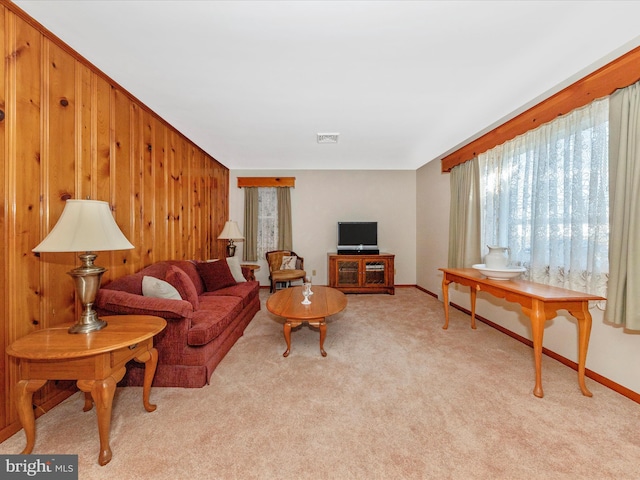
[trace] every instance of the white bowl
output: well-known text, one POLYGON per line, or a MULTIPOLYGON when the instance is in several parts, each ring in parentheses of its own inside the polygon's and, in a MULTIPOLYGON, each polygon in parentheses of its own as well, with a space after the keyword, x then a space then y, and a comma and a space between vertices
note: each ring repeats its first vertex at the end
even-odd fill
POLYGON ((497 280, 508 280, 517 277, 527 270, 523 267, 509 267, 502 269, 496 269, 486 268, 485 264, 476 264, 471 266, 490 279, 497 280))

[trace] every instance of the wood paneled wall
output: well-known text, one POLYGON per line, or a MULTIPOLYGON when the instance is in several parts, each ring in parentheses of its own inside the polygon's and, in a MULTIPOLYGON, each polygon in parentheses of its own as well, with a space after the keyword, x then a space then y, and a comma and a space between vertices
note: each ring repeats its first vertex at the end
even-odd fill
MULTIPOLYGON (((99 253, 96 264, 108 268, 102 283, 136 271, 154 262, 167 259, 198 259, 217 258, 225 245, 216 239, 228 215, 229 170, 200 149, 118 85, 12 4, 3 1, 0 7, 0 45, 5 61, 0 64, 0 109, 4 115, 0 123, 0 186, 2 247, 0 251, 1 375, 0 442, 20 429, 12 399, 13 387, 17 380, 17 362, 5 354, 6 347, 16 339, 34 330, 74 321, 77 310, 73 282, 66 272, 78 265, 77 255, 45 253, 37 256, 31 251, 56 223, 68 198, 89 198, 109 201, 119 227, 135 246, 134 250, 99 253)), ((50 382, 34 396, 36 413, 43 413, 76 390, 71 382, 50 382)))

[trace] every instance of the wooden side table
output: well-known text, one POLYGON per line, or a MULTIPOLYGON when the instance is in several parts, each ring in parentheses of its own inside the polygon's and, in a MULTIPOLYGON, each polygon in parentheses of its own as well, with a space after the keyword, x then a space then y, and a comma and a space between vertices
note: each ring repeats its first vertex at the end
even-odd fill
POLYGON ((255 281, 255 271, 261 269, 260 265, 256 264, 241 264, 241 267, 246 268, 250 271, 248 281, 255 281))
POLYGON ((149 402, 150 389, 157 365, 158 355, 153 345, 153 336, 162 331, 166 325, 166 321, 159 317, 143 315, 121 315, 102 317, 108 323, 104 329, 86 334, 68 334, 69 325, 35 331, 17 340, 7 348, 7 354, 19 359, 19 380, 14 394, 18 415, 26 434, 26 445, 21 454, 31 454, 35 443, 35 418, 32 406, 33 393, 43 386, 48 380, 76 380, 78 388, 85 393, 85 411, 90 410, 94 401, 96 406, 100 441, 99 464, 106 465, 113 456, 109 444, 112 404, 117 382, 121 380, 126 372, 126 363, 132 359, 146 364, 143 386, 143 403, 146 410, 151 413, 157 407, 149 402))

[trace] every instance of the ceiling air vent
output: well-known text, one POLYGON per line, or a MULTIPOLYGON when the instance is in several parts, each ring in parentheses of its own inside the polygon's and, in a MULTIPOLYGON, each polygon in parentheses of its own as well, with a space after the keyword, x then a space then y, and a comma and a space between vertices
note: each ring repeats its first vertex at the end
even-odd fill
POLYGON ((326 143, 337 143, 338 141, 339 133, 318 133, 317 136, 317 142, 321 144, 326 143))

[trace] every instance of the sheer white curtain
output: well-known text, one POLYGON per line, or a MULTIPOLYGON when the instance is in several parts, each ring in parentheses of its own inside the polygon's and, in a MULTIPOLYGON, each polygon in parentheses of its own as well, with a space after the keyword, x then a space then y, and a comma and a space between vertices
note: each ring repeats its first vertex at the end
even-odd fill
POLYGON ((512 264, 526 267, 525 277, 533 281, 601 295, 606 295, 608 266, 608 100, 605 98, 554 120, 478 156, 480 164, 483 256, 487 253, 487 245, 509 246, 512 264))
POLYGON ((277 187, 258 188, 258 218, 257 241, 257 254, 259 259, 264 259, 266 252, 276 249, 278 244, 278 212, 277 187))

